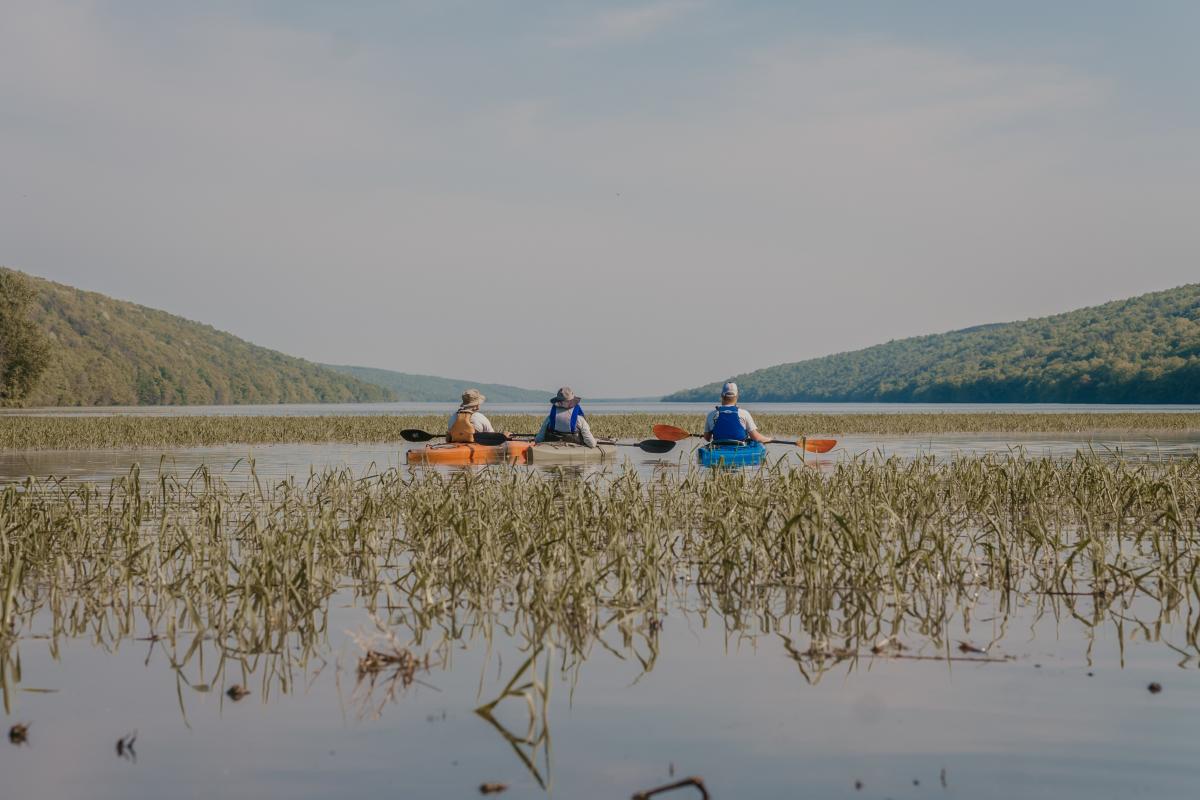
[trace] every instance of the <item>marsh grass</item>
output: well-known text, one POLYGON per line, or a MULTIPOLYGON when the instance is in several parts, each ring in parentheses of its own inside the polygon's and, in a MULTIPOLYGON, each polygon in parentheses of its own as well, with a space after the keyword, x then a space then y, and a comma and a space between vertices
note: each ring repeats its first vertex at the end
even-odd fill
POLYGON ((630 653, 649 671, 657 658, 659 619, 678 610, 721 624, 732 635, 780 635, 806 677, 815 681, 831 664, 872 656, 872 647, 891 636, 950 657, 949 627, 986 593, 1004 610, 1023 603, 1094 626, 1111 617, 1157 640, 1165 621, 1182 620, 1183 640, 1169 645, 1188 658, 1196 655, 1200 590, 1200 460, 1128 461, 1083 454, 1062 461, 1012 455, 948 460, 850 459, 825 472, 776 466, 754 471, 666 473, 647 478, 630 469, 579 476, 501 468, 456 472, 391 470, 363 475, 334 469, 265 486, 249 466, 246 478, 229 485, 202 468, 188 477, 165 474, 149 481, 137 470, 107 486, 32 479, 0 492, 0 672, 6 699, 19 677, 18 642, 33 631, 48 638, 53 653, 63 638, 84 636, 111 650, 139 636, 162 649, 183 688, 206 691, 259 676, 259 695, 288 690, 327 653, 329 607, 336 594, 379 616, 405 640, 391 640, 395 661, 368 659, 364 677, 398 666, 401 679, 447 642, 473 638, 519 640, 530 653, 557 647, 561 669, 572 670, 597 644, 630 653), (199 679, 187 665, 214 649, 218 658, 199 679))
MULTIPOLYGON (((87 449, 297 443, 366 443, 401 442, 400 430, 418 427, 435 433, 445 432, 444 415, 348 416, 106 416, 88 417, 0 415, 0 448, 11 450, 87 449)), ((772 414, 755 408, 758 425, 769 433, 780 436, 819 435, 899 435, 986 432, 1011 433, 1162 432, 1200 432, 1200 413, 1054 413, 772 414)), ((663 413, 600 414, 591 417, 593 427, 600 437, 646 438, 653 424, 662 423, 699 431, 703 415, 663 413)), ((542 419, 540 415, 496 415, 490 417, 498 429, 529 433, 535 432, 542 419)))

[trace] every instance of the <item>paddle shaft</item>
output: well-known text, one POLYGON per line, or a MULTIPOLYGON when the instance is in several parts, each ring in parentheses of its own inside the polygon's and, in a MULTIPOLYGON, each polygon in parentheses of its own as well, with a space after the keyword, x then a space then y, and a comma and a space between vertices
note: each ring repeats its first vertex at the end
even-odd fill
MULTIPOLYGON (((803 437, 799 440, 792 440, 770 439, 767 443, 785 444, 799 447, 808 452, 821 453, 827 452, 836 446, 836 440, 830 439, 811 439, 803 437)), ((672 441, 678 441, 690 437, 703 438, 704 435, 689 432, 684 429, 669 425, 659 424, 651 427, 655 436, 661 439, 672 441)))
MULTIPOLYGON (((597 440, 601 443, 617 446, 636 447, 644 451, 654 453, 664 453, 673 448, 675 443, 654 439, 635 443, 626 443, 611 441, 597 440)), ((512 440, 533 438, 533 434, 513 434, 509 437, 502 433, 492 432, 476 432, 474 438, 476 443, 486 445, 499 445, 512 440)))

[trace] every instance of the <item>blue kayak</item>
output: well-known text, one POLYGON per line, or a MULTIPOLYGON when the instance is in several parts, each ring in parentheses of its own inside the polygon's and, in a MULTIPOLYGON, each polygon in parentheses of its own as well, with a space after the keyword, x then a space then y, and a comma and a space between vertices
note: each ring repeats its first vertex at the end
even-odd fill
POLYGON ((697 452, 700 465, 708 467, 723 466, 730 467, 759 465, 766 457, 766 449, 763 444, 754 441, 745 443, 731 442, 709 443, 699 448, 697 452))

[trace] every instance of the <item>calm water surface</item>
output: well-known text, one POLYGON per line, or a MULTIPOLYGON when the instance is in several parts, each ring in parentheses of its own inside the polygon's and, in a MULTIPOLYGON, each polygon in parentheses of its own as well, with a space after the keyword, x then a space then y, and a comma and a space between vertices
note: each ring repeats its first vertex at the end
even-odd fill
MULTIPOLYGON (((702 774, 716 798, 843 797, 866 798, 1076 798, 1193 797, 1200 774, 1200 681, 1197 674, 1194 613, 1183 607, 1167 613, 1150 598, 1098 609, 1092 598, 1019 597, 1011 607, 987 593, 955 613, 949 637, 987 646, 990 659, 936 650, 916 622, 905 621, 898 636, 919 659, 872 657, 867 641, 856 659, 820 661, 806 654, 814 638, 788 603, 802 601, 802 592, 778 594, 770 612, 744 616, 710 607, 692 586, 682 586, 656 631, 639 621, 614 621, 580 659, 544 652, 535 665, 550 670, 552 690, 543 710, 513 697, 497 705, 494 724, 473 711, 499 694, 530 651, 497 625, 489 644, 481 629, 464 628, 451 637, 447 659, 388 700, 384 686, 355 685, 357 649, 346 632, 369 630, 372 617, 347 594, 331 601, 324 636, 307 660, 293 647, 293 661, 222 657, 212 642, 113 640, 103 629, 72 639, 49 639, 50 619, 42 614, 12 645, 4 671, 5 723, 32 721, 27 745, 0 745, 0 797, 111 798, 204 797, 474 797, 485 780, 507 783, 505 798, 620 798, 686 774, 702 774), (136 762, 116 756, 115 739, 136 729, 136 762), (252 694, 235 704, 223 692, 233 683, 246 683, 252 694), (1145 689, 1154 680, 1165 688, 1155 696, 1145 689)), ((11 482, 32 475, 104 481, 125 474, 133 462, 186 474, 203 463, 234 478, 245 471, 239 460, 253 457, 261 474, 279 478, 333 465, 364 470, 403 465, 406 445, 245 445, 184 449, 0 454, 0 478, 11 482)), ((929 437, 844 437, 836 451, 807 462, 824 470, 853 455, 976 454, 1022 448, 1029 454, 1055 456, 1090 448, 1127 457, 1177 457, 1196 453, 1200 436, 971 435, 929 437)), ((693 462, 689 445, 664 459, 629 450, 629 462, 644 474, 685 468, 693 462)), ((802 465, 795 450, 773 445, 773 455, 802 465)))
MULTIPOLYGON (((103 416, 115 415, 166 416, 210 415, 215 416, 253 416, 274 415, 297 416, 338 415, 447 414, 454 404, 434 402, 389 402, 354 404, 286 404, 264 405, 81 407, 30 409, 0 409, 0 415, 103 416)), ((956 404, 892 403, 752 403, 747 408, 765 413, 819 413, 834 414, 897 413, 1101 413, 1134 412, 1200 412, 1200 405, 1059 404, 967 403, 956 404)), ((592 415, 608 413, 705 413, 716 403, 669 403, 649 401, 609 401, 584 399, 584 404, 592 415)), ((488 403, 485 410, 490 413, 543 413, 548 407, 548 403, 488 403)))
MULTIPOLYGON (((210 643, 188 653, 187 636, 177 646, 126 640, 116 645, 83 638, 50 643, 34 628, 17 643, 22 680, 9 679, 7 722, 33 720, 28 745, 0 747, 3 797, 105 798, 394 796, 419 798, 470 797, 484 780, 510 784, 509 797, 623 798, 680 774, 700 774, 719 798, 834 797, 1116 798, 1193 796, 1200 731, 1200 686, 1182 618, 1155 628, 1159 612, 1151 606, 1095 612, 1090 600, 1036 611, 1030 602, 1005 615, 986 597, 951 626, 951 636, 990 646, 992 661, 895 659, 870 656, 821 666, 805 655, 812 639, 794 619, 737 621, 695 611, 695 594, 684 593, 654 634, 642 627, 626 637, 614 625, 580 663, 549 654, 552 690, 544 712, 512 697, 497 706, 494 725, 473 710, 499 695, 527 654, 501 635, 490 650, 480 635, 455 641, 446 667, 436 667, 391 699, 355 683, 356 650, 343 631, 371 625, 364 610, 333 604, 323 656, 283 670, 262 660, 222 661, 210 643), (136 764, 115 755, 116 737, 137 729, 136 764), (236 681, 247 684, 252 694, 235 704, 222 692, 236 681), (1152 680, 1165 686, 1158 696, 1145 690, 1152 680)), ((941 656, 911 624, 900 630, 912 656, 941 656)))
MULTIPOLYGON (((405 452, 422 446, 400 442, 358 445, 341 444, 229 445, 204 447, 120 449, 81 451, 7 451, 0 453, 0 481, 19 481, 28 476, 107 481, 127 474, 132 464, 141 464, 143 474, 156 475, 161 470, 185 475, 202 465, 233 476, 243 473, 239 468, 252 458, 260 475, 275 478, 307 476, 310 470, 349 467, 356 472, 405 466, 405 452)), ((1076 434, 954 434, 931 436, 843 436, 834 451, 820 455, 808 454, 802 463, 798 448, 781 445, 768 445, 770 459, 819 468, 830 468, 844 458, 878 455, 909 458, 925 455, 947 458, 957 455, 1004 454, 1018 449, 1030 455, 1050 457, 1070 456, 1083 449, 1127 457, 1185 457, 1200 452, 1200 433, 1126 434, 1106 432, 1102 435, 1076 434)), ((646 476, 663 469, 686 470, 694 463, 699 440, 681 442, 669 455, 650 455, 633 448, 621 448, 615 465, 630 465, 646 476)))

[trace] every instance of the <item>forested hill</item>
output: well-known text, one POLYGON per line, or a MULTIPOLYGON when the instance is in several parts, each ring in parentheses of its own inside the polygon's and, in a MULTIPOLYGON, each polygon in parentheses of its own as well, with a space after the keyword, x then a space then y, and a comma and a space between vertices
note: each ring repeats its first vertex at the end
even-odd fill
MULTIPOLYGON (((736 376, 744 401, 758 401, 1182 403, 1200 403, 1200 283, 1052 316, 1011 323, 978 326, 948 333, 898 340, 856 351, 771 367, 736 376)), ((711 400, 719 394, 720 382, 667 395, 667 401, 711 400)))
MULTIPOLYGON (((32 322, 32 335, 42 338, 31 364, 38 374, 24 390, 9 389, 4 403, 29 406, 94 405, 282 403, 381 401, 391 399, 390 391, 298 358, 257 346, 225 332, 160 311, 7 270, 0 270, 9 298, 19 291, 31 295, 20 319, 32 322)), ((0 352, 0 360, 11 360, 11 353, 0 352)))
POLYGON ((554 393, 544 390, 532 390, 508 385, 480 383, 468 380, 397 372, 376 368, 342 365, 324 365, 333 370, 388 389, 398 401, 458 402, 465 388, 474 387, 484 393, 489 402, 544 402, 554 393))

